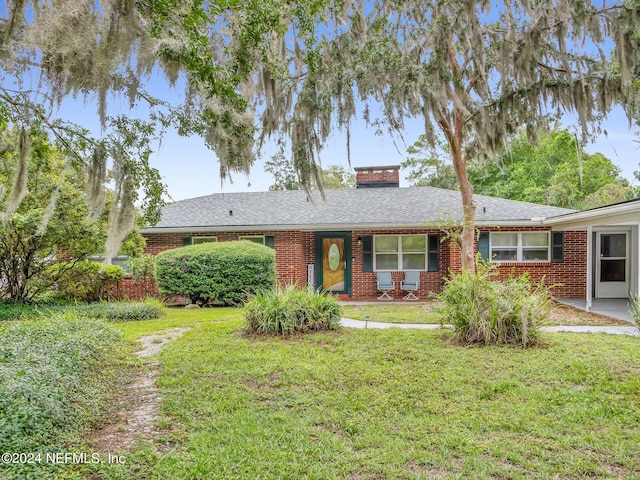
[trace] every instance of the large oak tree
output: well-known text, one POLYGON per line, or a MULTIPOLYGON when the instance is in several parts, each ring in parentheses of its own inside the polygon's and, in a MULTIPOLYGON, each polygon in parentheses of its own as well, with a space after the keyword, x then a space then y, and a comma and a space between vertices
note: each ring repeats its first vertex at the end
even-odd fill
MULTIPOLYGON (((639 9, 638 0, 620 1, 606 5, 577 0, 518 0, 503 2, 452 0, 300 0, 204 1, 64 0, 56 3, 33 0, 7 1, 8 16, 0 21, 0 116, 24 128, 35 119, 47 126, 61 144, 85 143, 95 152, 86 168, 99 188, 107 165, 111 164, 117 192, 110 237, 117 239, 132 225, 133 204, 140 189, 152 197, 160 192, 158 172, 151 168, 145 155, 140 158, 130 152, 140 135, 149 139, 157 126, 176 125, 183 135, 201 135, 219 159, 221 179, 233 171, 247 171, 253 163, 255 136, 259 147, 267 136, 285 136, 303 189, 321 184, 318 154, 333 128, 349 128, 360 104, 365 121, 401 133, 406 117, 421 117, 430 143, 440 134, 449 147, 462 199, 462 267, 473 269, 475 203, 466 168, 470 155, 493 155, 516 128, 538 124, 556 110, 575 112, 584 137, 594 132, 593 126, 618 103, 632 112, 631 86, 637 72, 639 9), (98 111, 105 128, 114 127, 108 148, 77 128, 52 119, 52 108, 68 95, 86 95, 97 99, 98 111), (148 119, 118 118, 109 123, 107 100, 111 94, 126 96, 134 107, 143 103, 149 108, 148 119), (171 84, 184 85, 178 103, 174 94, 155 99, 144 86, 162 72, 171 84), (375 107, 381 108, 380 118, 374 118, 375 107)), ((23 193, 8 192, 9 208, 23 193)), ((90 190, 91 199, 100 198, 98 188, 90 190)), ((159 202, 149 202, 157 217, 159 202)))
POLYGON ((401 131, 407 117, 423 118, 426 140, 433 143, 440 134, 449 149, 461 195, 463 231, 461 236, 462 268, 474 269, 474 227, 476 207, 466 165, 471 156, 492 156, 515 130, 524 126, 532 138, 541 122, 547 122, 550 115, 568 112, 575 114, 580 131, 585 138, 598 131, 598 123, 617 103, 624 107, 630 120, 635 108, 632 85, 638 74, 640 6, 636 0, 603 4, 579 0, 516 0, 504 2, 453 0, 376 0, 333 2, 332 7, 317 14, 316 21, 327 26, 300 41, 295 35, 281 39, 282 62, 293 75, 277 76, 269 66, 263 66, 259 78, 260 91, 264 92, 265 107, 262 113, 263 135, 286 131, 290 139, 294 163, 303 181, 317 175, 317 154, 333 128, 343 126, 348 130, 359 103, 363 105, 364 119, 379 126, 382 120, 391 131, 401 131), (380 118, 371 118, 374 104, 382 110, 380 118))

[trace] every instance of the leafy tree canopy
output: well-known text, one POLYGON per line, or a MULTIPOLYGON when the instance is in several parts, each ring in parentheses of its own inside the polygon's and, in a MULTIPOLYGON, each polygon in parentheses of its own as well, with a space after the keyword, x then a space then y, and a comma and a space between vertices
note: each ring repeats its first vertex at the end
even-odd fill
MULTIPOLYGON (((119 127, 121 145, 137 145, 130 124, 151 136, 147 123, 121 122, 115 125, 107 123, 106 100, 111 92, 129 97, 132 106, 144 101, 150 106, 152 125, 176 124, 182 135, 200 134, 220 159, 222 179, 232 171, 246 171, 254 160, 253 139, 258 136, 258 145, 274 134, 287 136, 293 164, 304 190, 323 184, 317 154, 335 126, 348 129, 360 102, 364 120, 400 132, 406 118, 419 116, 424 120, 426 141, 433 144, 439 132, 450 149, 463 204, 462 268, 473 269, 475 205, 467 171, 468 158, 495 154, 515 130, 524 125, 531 136, 551 112, 575 111, 582 135, 586 137, 615 104, 622 104, 630 118, 637 109, 632 90, 640 57, 639 35, 640 7, 637 0, 596 3, 575 0, 488 2, 441 0, 322 0, 200 1, 67 0, 53 3, 30 0, 15 0, 7 4, 9 16, 0 23, 0 57, 2 77, 0 95, 2 116, 22 125, 37 117, 65 142, 77 138, 77 129, 57 125, 39 106, 54 104, 70 93, 96 96, 105 126, 119 127), (183 76, 187 87, 178 106, 152 97, 143 87, 154 71, 164 72, 171 83, 183 76), (371 118, 372 105, 381 106, 383 119, 371 118), (37 82, 23 81, 30 72, 37 82), (37 84, 45 87, 34 92, 29 87, 37 84)), ((116 147, 104 149, 114 166, 117 199, 110 238, 117 238, 132 225, 136 173, 142 171, 157 181, 156 173, 116 147)))
MULTIPOLYGON (((114 191, 107 247, 108 256, 114 255, 120 243, 135 224, 135 206, 142 208, 147 222, 156 223, 167 194, 159 173, 149 162, 149 154, 157 147, 164 129, 173 124, 181 135, 197 135, 214 151, 220 164, 220 177, 224 180, 232 171, 247 172, 254 161, 255 109, 258 101, 250 81, 256 73, 257 64, 267 65, 274 74, 284 75, 280 65, 276 66, 273 47, 294 24, 299 39, 303 41, 314 24, 297 18, 309 18, 318 7, 312 2, 213 0, 156 0, 152 2, 127 0, 65 0, 57 2, 43 2, 35 0, 7 0, 4 5, 5 17, 0 17, 0 125, 9 124, 17 127, 16 145, 26 152, 31 148, 28 130, 34 124, 44 129, 65 155, 65 162, 81 162, 91 178, 87 190, 90 199, 89 216, 95 218, 104 208, 105 186, 110 183, 114 191), (84 127, 56 117, 57 109, 66 97, 81 97, 94 104, 102 126, 101 135, 93 135, 84 127), (129 112, 114 116, 108 102, 112 99, 128 101, 129 112), (164 78, 169 88, 153 89, 164 78)), ((9 186, 17 190, 7 207, 14 208, 24 195, 21 183, 9 186)))
POLYGON ((469 158, 495 155, 514 132, 523 125, 533 138, 540 123, 547 122, 550 115, 573 111, 583 138, 597 132, 597 124, 618 103, 624 107, 630 121, 637 110, 633 87, 640 58, 640 4, 635 0, 601 3, 567 0, 540 1, 480 2, 443 0, 373 0, 334 2, 332 10, 319 12, 316 20, 328 26, 317 31, 310 41, 283 43, 284 58, 297 59, 288 63, 297 81, 272 75, 267 68, 259 79, 270 87, 263 114, 263 136, 276 131, 289 132, 293 163, 303 179, 317 177, 317 154, 334 126, 345 126, 349 138, 349 123, 356 115, 356 106, 364 101, 363 118, 372 124, 383 125, 394 131, 401 131, 407 118, 419 117, 424 120, 426 142, 433 145, 440 135, 450 150, 463 207, 462 268, 474 270, 475 203, 467 171, 469 158), (382 119, 370 118, 373 103, 383 111, 382 119))
MULTIPOLYGON (((300 189, 300 179, 292 163, 287 158, 282 143, 278 152, 265 162, 265 171, 272 174, 274 178, 274 184, 270 185, 270 190, 296 190, 300 189)), ((319 168, 319 180, 323 183, 314 185, 319 188, 336 189, 352 188, 356 188, 356 182, 355 175, 347 170, 344 166, 338 165, 330 165, 326 168, 319 168)))
MULTIPOLYGON (((467 164, 469 178, 474 187, 474 193, 523 201, 576 209, 589 208, 633 198, 635 194, 628 181, 620 176, 620 168, 602 154, 587 154, 577 143, 576 136, 567 131, 557 129, 540 135, 538 143, 532 144, 528 139, 525 132, 520 132, 492 159, 473 159, 467 164)), ((437 151, 427 147, 422 137, 408 149, 409 157, 402 165, 409 170, 408 180, 414 185, 425 185, 453 189, 458 188, 453 165, 443 160, 447 155, 446 150, 437 151)))
MULTIPOLYGON (((0 218, 0 297, 16 301, 29 301, 50 287, 78 262, 86 259, 91 255, 104 251, 110 213, 113 207, 113 192, 108 192, 107 206, 104 212, 96 218, 91 217, 85 193, 86 178, 84 169, 80 166, 66 162, 64 154, 49 142, 46 133, 33 127, 27 132, 31 146, 26 153, 18 148, 14 141, 15 133, 5 128, 0 131, 0 208, 4 213, 0 218), (13 187, 18 183, 23 183, 21 198, 17 201, 13 194, 18 190, 13 187)), ((122 248, 127 255, 139 256, 144 246, 144 240, 136 230, 124 237, 122 248)))

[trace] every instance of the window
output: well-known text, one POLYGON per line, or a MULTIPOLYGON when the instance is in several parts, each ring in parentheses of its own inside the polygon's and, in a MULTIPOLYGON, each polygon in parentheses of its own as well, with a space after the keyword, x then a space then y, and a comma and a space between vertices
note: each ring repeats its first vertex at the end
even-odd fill
POLYGON ((203 237, 205 236, 201 237, 191 237, 191 238, 192 245, 196 245, 206 243, 217 242, 217 237, 213 236, 209 236, 203 237))
POLYGON ((490 235, 490 251, 492 261, 499 262, 545 262, 549 261, 549 256, 550 248, 548 232, 492 232, 490 235))
POLYGON ((263 236, 239 236, 239 240, 244 240, 249 241, 260 244, 261 245, 265 245, 265 237, 263 236))
MULTIPOLYGON (((130 273, 128 264, 127 262, 129 257, 125 255, 119 255, 121 256, 111 257, 111 264, 114 265, 120 266, 123 270, 126 275, 130 273)), ((102 263, 104 260, 104 254, 100 255, 92 255, 88 260, 92 262, 102 263)))
POLYGON ((427 258, 437 265, 437 243, 431 241, 431 237, 435 238, 437 242, 437 236, 417 235, 381 235, 374 237, 374 270, 391 270, 395 271, 406 270, 427 270, 427 258))

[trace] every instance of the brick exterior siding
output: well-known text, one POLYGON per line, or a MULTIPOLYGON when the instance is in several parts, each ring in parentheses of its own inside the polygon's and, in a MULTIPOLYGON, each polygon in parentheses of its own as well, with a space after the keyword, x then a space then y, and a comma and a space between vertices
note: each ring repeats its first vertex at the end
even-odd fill
MULTIPOLYGON (((587 256, 587 233, 583 231, 564 231, 564 262, 506 262, 498 263, 499 273, 498 278, 503 279, 512 274, 519 275, 528 272, 533 283, 543 282, 546 286, 552 287, 552 294, 557 297, 574 298, 586 298, 587 256)), ((519 232, 526 231, 548 231, 548 229, 541 228, 537 229, 527 228, 510 228, 506 227, 499 229, 483 229, 483 231, 519 232)))
MULTIPOLYGON (((155 255, 162 251, 183 246, 183 238, 188 236, 195 237, 216 236, 218 241, 238 240, 240 236, 257 235, 273 235, 276 255, 277 280, 282 284, 296 283, 301 286, 307 284, 307 265, 315 263, 315 232, 298 231, 268 232, 238 232, 184 234, 180 233, 162 234, 145 234, 146 252, 155 255)), ((586 247, 587 240, 585 231, 565 231, 564 261, 559 263, 549 262, 510 262, 497 264, 500 278, 505 278, 514 273, 518 275, 528 271, 533 282, 540 282, 553 287, 553 295, 560 297, 584 298, 586 293, 586 270, 587 266, 586 247)), ((352 284, 352 299, 370 299, 380 295, 376 288, 376 272, 362 272, 363 252, 357 238, 367 235, 436 234, 442 237, 442 232, 432 229, 407 229, 403 230, 356 230, 351 232, 352 284)), ((442 290, 445 277, 451 272, 459 272, 461 264, 459 247, 448 240, 439 244, 439 272, 422 271, 420 289, 416 294, 423 300, 442 290)), ((161 296, 152 281, 147 286, 138 284, 126 278, 118 287, 118 293, 121 297, 133 299, 143 298, 146 294, 161 296)), ((515 228, 505 227, 481 229, 485 231, 549 231, 544 228, 515 228)), ((401 296, 400 283, 404 276, 402 271, 392 272, 392 277, 396 284, 396 290, 389 293, 396 297, 401 296)))
POLYGON ((378 171, 373 170, 369 171, 357 171, 356 176, 356 182, 359 183, 386 182, 399 182, 399 174, 398 170, 378 171))

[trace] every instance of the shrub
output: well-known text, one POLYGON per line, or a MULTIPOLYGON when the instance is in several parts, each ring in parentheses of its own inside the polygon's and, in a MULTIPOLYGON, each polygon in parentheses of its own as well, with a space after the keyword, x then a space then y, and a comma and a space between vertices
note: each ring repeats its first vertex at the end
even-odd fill
POLYGON ((82 261, 72 265, 68 264, 58 264, 51 268, 64 270, 57 284, 58 298, 68 300, 78 300, 88 302, 92 302, 104 299, 108 296, 109 290, 124 278, 124 272, 120 266, 114 265, 108 265, 104 266, 96 262, 82 261))
POLYGON ((166 314, 166 310, 164 304, 160 301, 156 299, 148 299, 143 302, 103 302, 77 306, 76 310, 80 316, 103 319, 109 321, 118 321, 147 320, 159 318, 166 314))
MULTIPOLYGON (((46 452, 68 451, 80 443, 91 427, 101 420, 106 413, 106 407, 116 388, 122 381, 122 360, 126 352, 126 345, 121 339, 121 334, 100 321, 83 319, 69 313, 52 318, 19 323, 0 331, 0 452, 39 452, 44 456, 46 452)), ((42 464, 4 464, 2 478, 52 478, 44 472, 60 467, 46 464, 43 460, 42 464)))
POLYGON ((341 308, 338 300, 334 297, 304 288, 293 286, 277 287, 272 290, 264 290, 254 295, 250 301, 245 304, 244 311, 248 331, 252 333, 279 333, 284 334, 329 329, 336 329, 340 322, 341 316, 341 308))
POLYGON ((503 281, 491 280, 496 274, 495 267, 488 264, 479 263, 475 273, 466 271, 454 275, 446 283, 444 291, 436 297, 444 304, 441 309, 442 323, 451 323, 454 328, 454 339, 460 344, 506 344, 522 346, 536 345, 539 337, 539 328, 550 314, 550 297, 548 289, 540 285, 532 285, 527 274, 516 277, 512 276, 503 281))
POLYGON ((0 302, 0 321, 25 320, 38 316, 34 306, 30 304, 18 303, 10 303, 0 302))
POLYGON ((636 295, 632 295, 629 299, 630 313, 635 324, 640 332, 640 298, 636 295))
POLYGON ((48 305, 22 304, 6 304, 0 303, 0 321, 7 320, 28 320, 43 317, 45 318, 70 312, 75 313, 81 317, 99 319, 110 321, 146 320, 159 318, 165 315, 166 311, 164 304, 156 299, 148 299, 143 302, 104 302, 85 304, 52 304, 48 305))
POLYGON ((159 291, 164 294, 181 295, 190 299, 192 303, 211 304, 239 304, 251 294, 260 290, 273 287, 275 280, 275 257, 272 249, 249 241, 235 241, 233 242, 209 243, 179 248, 162 252, 156 256, 156 277, 159 291))

